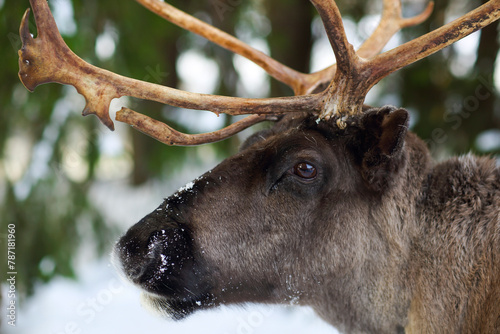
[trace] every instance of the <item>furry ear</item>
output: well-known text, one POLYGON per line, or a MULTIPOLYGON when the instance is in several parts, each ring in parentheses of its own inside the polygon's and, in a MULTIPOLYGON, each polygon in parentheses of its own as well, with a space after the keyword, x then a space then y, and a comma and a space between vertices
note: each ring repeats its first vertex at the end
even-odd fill
POLYGON ((360 163, 361 173, 368 186, 375 191, 379 192, 385 190, 389 185, 391 180, 397 172, 405 163, 403 152, 404 142, 408 128, 409 114, 405 109, 399 109, 391 106, 387 106, 379 109, 373 109, 367 112, 362 119, 361 132, 361 142, 357 152, 360 154, 360 163))

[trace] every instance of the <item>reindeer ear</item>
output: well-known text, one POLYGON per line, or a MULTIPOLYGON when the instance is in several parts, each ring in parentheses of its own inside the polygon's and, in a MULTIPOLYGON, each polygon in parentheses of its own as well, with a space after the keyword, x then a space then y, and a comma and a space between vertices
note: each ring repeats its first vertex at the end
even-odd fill
POLYGON ((377 191, 381 191, 387 188, 397 172, 405 163, 403 152, 404 142, 408 128, 409 113, 404 109, 399 109, 389 106, 368 111, 363 118, 362 123, 362 127, 363 137, 360 145, 362 149, 360 162, 361 174, 371 189, 377 191))

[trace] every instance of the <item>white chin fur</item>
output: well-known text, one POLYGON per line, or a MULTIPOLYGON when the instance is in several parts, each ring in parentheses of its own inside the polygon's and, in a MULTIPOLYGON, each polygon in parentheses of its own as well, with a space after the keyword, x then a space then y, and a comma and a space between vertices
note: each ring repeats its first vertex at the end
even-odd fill
POLYGON ((153 314, 162 318, 173 319, 171 309, 169 304, 164 298, 156 296, 146 292, 142 292, 140 296, 141 304, 147 311, 153 314))

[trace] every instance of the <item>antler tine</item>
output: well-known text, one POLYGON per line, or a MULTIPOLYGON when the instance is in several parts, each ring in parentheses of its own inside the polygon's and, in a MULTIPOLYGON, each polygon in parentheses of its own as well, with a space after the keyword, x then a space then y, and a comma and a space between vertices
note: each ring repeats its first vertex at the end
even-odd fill
MULTIPOLYGON (((418 15, 410 18, 403 18, 402 15, 400 0, 384 0, 383 11, 380 22, 374 32, 370 35, 356 52, 360 58, 371 58, 377 55, 389 41, 400 29, 419 24, 426 20, 432 13, 434 6, 434 2, 430 1, 424 11, 418 15)), ((336 71, 336 64, 315 73, 309 75, 311 84, 304 93, 309 93, 315 90, 316 87, 330 83, 334 76, 336 71)))
POLYGON ((25 13, 21 22, 20 31, 22 46, 18 52, 19 56, 19 77, 21 81, 28 90, 32 91, 40 84, 54 82, 73 85, 86 97, 86 106, 82 114, 96 114, 103 123, 111 129, 114 129, 113 123, 109 116, 108 109, 109 104, 114 97, 118 97, 117 93, 107 87, 100 88, 92 84, 111 73, 100 73, 96 67, 86 63, 69 49, 60 35, 49 8, 47 1, 30 0, 37 26, 38 34, 37 38, 32 37, 29 30, 29 8, 25 13), (91 79, 95 75, 101 75, 100 79, 91 79))
POLYGON ((290 68, 270 57, 262 52, 255 49, 232 36, 164 2, 156 0, 135 0, 139 3, 151 11, 178 26, 193 33, 197 34, 218 45, 236 54, 243 56, 256 64, 266 71, 271 76, 277 80, 289 86, 297 93, 305 83, 307 75, 290 68))
POLYGON ((262 115, 251 115, 220 130, 208 133, 198 134, 188 134, 182 133, 172 128, 166 124, 134 111, 128 108, 122 108, 117 114, 116 120, 129 124, 138 130, 167 145, 186 146, 193 146, 203 144, 216 142, 228 138, 257 123, 267 120, 276 120, 276 116, 262 115))
POLYGON ((402 17, 401 2, 400 0, 384 0, 383 11, 381 19, 379 24, 373 33, 362 45, 357 51, 357 54, 361 57, 366 58, 370 58, 375 56, 381 52, 383 48, 398 31, 406 27, 417 25, 428 19, 432 12, 434 7, 434 1, 429 2, 424 11, 418 15, 410 18, 406 18, 402 17))
POLYGON ((316 8, 322 20, 337 61, 337 72, 347 73, 355 69, 357 63, 359 58, 354 50, 354 49, 347 39, 340 12, 334 0, 310 0, 316 8))
POLYGON ((72 52, 64 42, 59 32, 51 14, 46 0, 29 0, 36 14, 39 37, 34 38, 30 35, 28 25, 29 9, 24 15, 20 30, 23 43, 22 47, 19 51, 19 77, 28 90, 33 91, 38 85, 50 82, 72 85, 85 97, 87 103, 83 115, 96 114, 102 122, 112 130, 114 126, 109 116, 109 105, 112 99, 124 96, 130 96, 162 103, 184 108, 205 110, 233 115, 250 114, 278 114, 290 111, 319 111, 319 96, 312 95, 300 98, 294 96, 290 97, 263 99, 249 99, 192 93, 129 78, 104 70, 87 63, 72 52))

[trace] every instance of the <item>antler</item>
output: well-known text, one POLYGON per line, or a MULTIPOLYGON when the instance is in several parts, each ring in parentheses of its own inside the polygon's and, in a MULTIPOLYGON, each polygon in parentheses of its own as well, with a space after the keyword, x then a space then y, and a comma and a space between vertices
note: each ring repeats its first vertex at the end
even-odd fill
MULTIPOLYGON (((382 16, 379 24, 372 34, 361 46, 357 51, 358 56, 367 59, 374 57, 381 52, 383 48, 396 33, 403 28, 419 24, 426 20, 432 13, 434 6, 434 2, 429 2, 425 10, 420 14, 411 18, 403 18, 402 13, 400 0, 385 0, 383 4, 384 6, 382 16)), ((309 75, 309 81, 313 83, 303 94, 312 92, 316 87, 329 84, 334 77, 336 71, 337 63, 325 69, 309 75)))
MULTIPOLYGON (((195 145, 224 139, 256 123, 290 111, 319 113, 320 118, 328 119, 334 116, 344 116, 360 112, 365 97, 371 87, 388 74, 428 55, 483 27, 499 18, 500 0, 492 0, 464 17, 431 33, 383 54, 376 56, 391 37, 402 27, 419 23, 427 18, 432 10, 432 2, 423 13, 413 18, 403 20, 399 0, 384 0, 384 12, 379 26, 356 53, 346 39, 339 11, 333 0, 311 0, 317 9, 324 23, 338 63, 318 73, 304 74, 291 69, 229 35, 163 2, 156 0, 137 0, 142 5, 177 25, 200 35, 229 50, 253 61, 278 80, 292 87, 297 96, 262 99, 250 99, 191 93, 129 78, 92 66, 74 54, 67 46, 60 35, 46 0, 30 0, 35 16, 38 32, 37 39, 31 36, 28 25, 29 8, 25 13, 21 24, 20 33, 23 45, 19 53, 19 77, 28 90, 32 91, 40 84, 51 82, 73 85, 86 99, 86 106, 82 114, 96 114, 104 124, 113 130, 113 123, 109 116, 109 104, 114 97, 131 96, 190 109, 198 109, 233 115, 254 114, 221 130, 211 133, 196 135, 187 135, 178 132, 167 125, 125 108, 118 112, 116 119, 134 126, 143 132, 169 145, 195 145), (328 89, 318 94, 311 94, 317 87, 329 82, 328 89)), ((341 117, 338 126, 346 126, 341 117)))
MULTIPOLYGON (((59 33, 46 0, 30 0, 33 8, 38 28, 38 38, 33 38, 30 33, 28 24, 29 16, 29 9, 25 12, 20 29, 20 34, 23 45, 19 53, 20 79, 29 91, 33 91, 38 85, 50 82, 72 85, 85 97, 87 103, 82 115, 95 114, 107 126, 113 130, 113 123, 109 116, 109 105, 112 99, 124 96, 131 96, 190 109, 210 110, 216 113, 224 113, 232 115, 238 115, 255 113, 262 114, 270 114, 283 113, 291 109, 306 111, 316 110, 318 96, 311 96, 307 99, 291 97, 268 99, 249 99, 191 93, 159 85, 124 77, 89 64, 74 54, 65 43, 59 33)), ((240 123, 249 126, 253 124, 248 120, 240 123)), ((264 119, 252 117, 254 123, 264 119)), ((133 119, 129 116, 121 119, 133 119)))
POLYGON ((344 117, 361 112, 364 100, 369 90, 384 77, 399 69, 434 53, 468 35, 486 26, 500 18, 500 0, 492 0, 462 17, 438 29, 382 54, 367 60, 356 53, 347 41, 337 6, 331 0, 311 0, 322 17, 324 24, 337 60, 337 71, 334 79, 329 85, 320 116, 322 118, 328 119, 335 115, 343 115, 336 123, 341 127, 345 127, 344 117))
MULTIPOLYGON (((295 95, 303 95, 311 93, 320 85, 331 82, 336 70, 336 65, 315 73, 309 74, 298 72, 278 62, 272 58, 242 42, 234 37, 204 22, 185 13, 166 3, 155 0, 135 0, 153 12, 174 24, 191 32, 195 33, 232 52, 240 55, 250 60, 265 70, 269 75, 293 89, 295 95)), ((378 54, 391 38, 395 34, 402 28, 419 24, 427 19, 430 15, 434 6, 432 0, 420 15, 411 18, 403 18, 401 14, 401 7, 400 0, 384 0, 384 7, 381 21, 374 32, 357 51, 361 57, 369 58, 378 54)))

